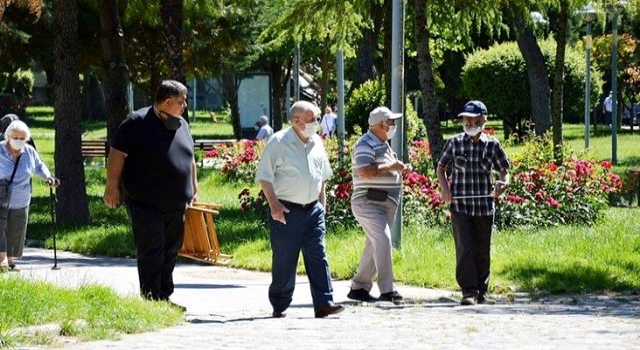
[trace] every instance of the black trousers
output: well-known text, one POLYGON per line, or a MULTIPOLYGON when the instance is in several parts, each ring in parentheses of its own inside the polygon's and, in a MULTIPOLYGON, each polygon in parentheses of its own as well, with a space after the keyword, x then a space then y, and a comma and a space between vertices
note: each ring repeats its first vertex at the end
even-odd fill
POLYGON ((145 298, 153 300, 167 300, 174 290, 172 274, 177 260, 177 255, 183 243, 184 233, 184 215, 185 209, 169 211, 163 210, 140 202, 127 199, 126 206, 132 225, 135 246, 137 253, 137 265, 141 295, 145 298))
POLYGON ((490 249, 492 230, 494 220, 494 216, 473 216, 458 212, 452 211, 451 218, 456 249, 456 279, 462 291, 463 297, 475 297, 479 294, 484 295, 488 290, 490 271, 490 249))

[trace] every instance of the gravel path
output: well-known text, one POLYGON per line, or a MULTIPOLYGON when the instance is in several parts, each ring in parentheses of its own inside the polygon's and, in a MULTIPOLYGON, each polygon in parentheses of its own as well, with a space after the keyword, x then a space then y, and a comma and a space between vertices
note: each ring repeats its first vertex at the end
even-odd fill
MULTIPOLYGON (((459 293, 443 290, 399 286, 399 290, 408 301, 403 305, 397 306, 390 303, 356 303, 346 299, 350 281, 334 281, 334 300, 346 306, 344 313, 324 319, 314 319, 308 281, 303 275, 298 278, 294 299, 285 319, 272 319, 267 294, 270 274, 218 267, 180 264, 174 274, 176 290, 171 300, 187 307, 186 320, 183 324, 151 333, 124 335, 119 340, 79 343, 73 339, 60 337, 58 347, 72 349, 198 349, 202 348, 251 349, 640 349, 640 296, 586 295, 550 298, 533 302, 525 297, 511 301, 499 300, 497 305, 458 306, 459 293)), ((60 270, 51 272, 52 251, 26 248, 21 275, 27 278, 45 279, 71 288, 88 283, 100 283, 110 286, 122 294, 136 294, 138 288, 135 261, 130 259, 95 258, 64 252, 58 254, 60 270)))

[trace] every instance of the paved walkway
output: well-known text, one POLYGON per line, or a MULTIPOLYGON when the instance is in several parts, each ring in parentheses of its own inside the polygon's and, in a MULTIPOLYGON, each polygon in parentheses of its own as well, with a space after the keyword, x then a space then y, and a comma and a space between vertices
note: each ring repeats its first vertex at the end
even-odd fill
MULTIPOLYGON (((459 294, 451 291, 399 286, 399 290, 409 302, 399 307, 389 303, 359 304, 346 300, 349 281, 334 281, 335 301, 348 307, 343 313, 323 319, 314 319, 307 279, 302 276, 298 279, 293 302, 285 319, 272 319, 267 294, 270 274, 219 267, 179 263, 174 274, 176 290, 171 300, 187 307, 186 323, 152 333, 123 335, 120 340, 79 343, 71 340, 61 346, 70 349, 199 349, 203 348, 250 349, 517 349, 640 349, 640 296, 615 297, 601 296, 560 297, 549 300, 532 302, 525 298, 509 302, 503 300, 494 305, 464 307, 458 306, 459 294)), ((137 294, 138 285, 135 260, 90 257, 58 251, 58 271, 52 271, 53 251, 27 248, 21 265, 23 277, 43 279, 68 287, 97 282, 110 286, 122 294, 137 294)))

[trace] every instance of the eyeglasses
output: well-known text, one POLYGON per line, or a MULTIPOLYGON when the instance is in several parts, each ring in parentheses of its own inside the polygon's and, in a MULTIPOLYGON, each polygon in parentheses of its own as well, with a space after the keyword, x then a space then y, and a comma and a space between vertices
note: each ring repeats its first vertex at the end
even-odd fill
POLYGON ((23 140, 23 141, 27 139, 24 137, 11 137, 11 139, 16 140, 23 140))
POLYGON ((396 125, 395 119, 389 119, 383 122, 384 123, 389 126, 393 126, 396 125))

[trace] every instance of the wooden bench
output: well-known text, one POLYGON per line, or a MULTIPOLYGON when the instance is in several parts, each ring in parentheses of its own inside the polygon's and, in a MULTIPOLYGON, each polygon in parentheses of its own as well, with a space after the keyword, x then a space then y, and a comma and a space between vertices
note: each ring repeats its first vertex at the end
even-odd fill
POLYGON ((189 258, 214 265, 226 265, 233 256, 221 253, 215 225, 215 216, 220 215, 218 210, 223 207, 218 204, 213 204, 197 202, 187 208, 185 214, 184 239, 182 247, 178 254, 181 256, 189 258))
POLYGON ((640 206, 640 168, 631 168, 627 170, 627 175, 625 180, 621 189, 623 196, 628 197, 629 205, 633 205, 634 198, 637 202, 637 205, 640 206))
MULTIPOLYGON (((230 145, 237 141, 234 139, 199 139, 194 141, 194 149, 202 151, 203 153, 210 151, 216 147, 220 145, 230 145)), ((203 154, 200 159, 200 165, 203 169, 205 166, 205 158, 203 154)))
POLYGON ((96 157, 101 157, 105 159, 105 161, 108 156, 109 148, 107 141, 103 139, 91 140, 87 140, 83 139, 81 142, 81 152, 83 158, 96 157))
POLYGON ((237 141, 233 139, 199 139, 194 141, 194 148, 200 150, 204 152, 209 151, 216 147, 216 146, 223 145, 230 145, 237 141))

